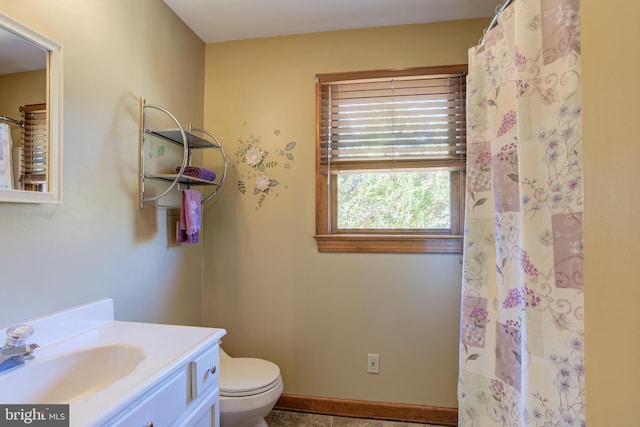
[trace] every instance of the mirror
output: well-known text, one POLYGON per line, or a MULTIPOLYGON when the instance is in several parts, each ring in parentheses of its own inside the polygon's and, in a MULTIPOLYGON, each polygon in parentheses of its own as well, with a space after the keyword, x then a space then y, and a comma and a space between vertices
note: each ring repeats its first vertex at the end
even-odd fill
POLYGON ((0 12, 0 202, 43 203, 62 203, 62 93, 61 45, 36 32, 0 12))

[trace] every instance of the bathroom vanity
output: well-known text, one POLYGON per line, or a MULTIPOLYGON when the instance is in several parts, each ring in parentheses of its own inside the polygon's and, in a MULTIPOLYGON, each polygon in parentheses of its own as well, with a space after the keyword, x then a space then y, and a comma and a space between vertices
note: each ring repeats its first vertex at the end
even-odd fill
POLYGON ((219 352, 218 341, 227 333, 222 329, 116 321, 113 317, 113 301, 108 299, 25 322, 36 329, 30 341, 39 345, 34 359, 8 371, 0 373, 0 403, 5 404, 69 404, 69 425, 73 427, 106 426, 186 426, 219 426, 219 352))

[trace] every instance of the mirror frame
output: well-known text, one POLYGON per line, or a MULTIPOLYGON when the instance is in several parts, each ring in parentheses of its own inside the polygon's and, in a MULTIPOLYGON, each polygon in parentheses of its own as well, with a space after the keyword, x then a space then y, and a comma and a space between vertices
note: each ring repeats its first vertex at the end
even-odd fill
POLYGON ((62 45, 50 39, 7 16, 0 12, 0 26, 20 37, 42 48, 47 55, 47 81, 46 88, 48 149, 47 178, 47 192, 30 191, 13 189, 9 190, 0 190, 0 202, 37 203, 62 203, 62 87, 63 83, 62 66, 62 45))

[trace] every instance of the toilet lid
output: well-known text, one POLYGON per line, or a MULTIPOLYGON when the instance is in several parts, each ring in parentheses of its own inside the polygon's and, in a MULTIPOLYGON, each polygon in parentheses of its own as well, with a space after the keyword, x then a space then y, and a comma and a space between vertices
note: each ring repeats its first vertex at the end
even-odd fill
POLYGON ((277 365, 266 360, 250 358, 225 358, 220 360, 220 372, 219 383, 221 395, 230 396, 245 396, 257 394, 268 390, 274 387, 277 383, 280 377, 280 371, 277 365))

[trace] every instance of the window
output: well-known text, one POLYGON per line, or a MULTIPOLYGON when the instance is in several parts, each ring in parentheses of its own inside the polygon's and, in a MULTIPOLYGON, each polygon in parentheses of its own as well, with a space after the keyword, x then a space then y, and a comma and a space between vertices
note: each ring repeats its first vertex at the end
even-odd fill
POLYGON ((464 209, 464 190, 466 151, 465 131, 466 65, 396 70, 327 74, 317 75, 316 94, 316 239, 319 252, 440 253, 461 253, 464 209))

